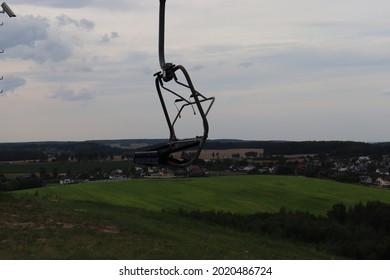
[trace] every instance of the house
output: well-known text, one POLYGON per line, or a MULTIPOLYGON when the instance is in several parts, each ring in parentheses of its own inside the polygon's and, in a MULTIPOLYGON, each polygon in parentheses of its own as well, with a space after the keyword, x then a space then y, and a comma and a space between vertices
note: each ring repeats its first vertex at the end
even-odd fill
POLYGON ((60 185, 62 185, 73 184, 74 182, 75 181, 68 178, 64 178, 66 179, 61 179, 60 181, 60 185))
POLYGON ((388 188, 390 188, 390 176, 385 176, 377 178, 376 182, 379 187, 388 188))
POLYGON ((274 168, 272 167, 265 167, 260 169, 259 170, 260 174, 274 174, 275 172, 274 168))
POLYGON ((114 180, 123 179, 127 178, 125 174, 124 175, 123 170, 119 169, 114 169, 116 170, 111 171, 109 175, 109 179, 114 180))
POLYGON ((389 168, 377 168, 376 171, 377 174, 382 175, 388 175, 386 176, 390 175, 389 170, 389 168))
POLYGON ((256 167, 253 165, 248 165, 240 169, 243 171, 248 171, 246 172, 250 171, 255 170, 256 167))
POLYGON ((373 183, 373 181, 371 177, 369 176, 360 176, 359 179, 361 184, 365 184, 369 185, 373 183))
POLYGON ((192 165, 188 167, 187 170, 188 171, 190 176, 193 177, 202 177, 207 175, 206 173, 206 169, 204 168, 202 168, 196 165, 192 165))

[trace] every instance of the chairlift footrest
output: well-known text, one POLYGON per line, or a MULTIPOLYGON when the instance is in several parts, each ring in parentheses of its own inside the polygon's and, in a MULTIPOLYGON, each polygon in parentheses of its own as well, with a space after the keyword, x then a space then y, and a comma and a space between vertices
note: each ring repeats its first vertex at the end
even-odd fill
POLYGON ((134 163, 138 164, 147 165, 156 165, 160 163, 159 159, 160 157, 158 151, 143 151, 139 152, 135 152, 134 159, 133 158, 134 163))
MULTIPOLYGON (((200 138, 195 138, 193 139, 185 139, 173 141, 159 147, 157 147, 152 150, 135 152, 133 160, 134 163, 144 165, 168 165, 179 166, 184 167, 191 162, 174 157, 174 153, 176 153, 194 148, 199 151, 202 142, 200 138)), ((194 154, 200 154, 199 153, 194 154)))

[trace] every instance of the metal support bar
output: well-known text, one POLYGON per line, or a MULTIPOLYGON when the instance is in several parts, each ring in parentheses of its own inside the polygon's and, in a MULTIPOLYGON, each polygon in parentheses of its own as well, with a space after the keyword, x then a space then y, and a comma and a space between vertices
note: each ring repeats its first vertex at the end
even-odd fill
POLYGON ((159 21, 159 56, 160 66, 163 71, 165 67, 166 66, 164 48, 165 38, 165 6, 166 0, 160 0, 160 4, 159 21))
POLYGON ((166 63, 165 58, 164 46, 165 34, 165 8, 166 0, 160 0, 159 19, 159 62, 162 71, 155 74, 155 85, 169 130, 170 136, 167 144, 154 148, 148 151, 144 151, 136 152, 134 158, 134 162, 146 165, 168 165, 178 167, 185 167, 195 162, 198 158, 208 136, 209 128, 207 117, 209 111, 215 100, 215 97, 207 98, 195 89, 191 79, 186 69, 181 65, 175 65, 171 63, 166 63), (191 105, 194 112, 196 107, 202 122, 203 130, 203 134, 194 138, 186 139, 178 139, 175 132, 175 125, 183 109, 191 105), (178 111, 172 123, 168 110, 166 106, 162 89, 171 94, 179 98, 175 100, 175 104, 178 111), (164 84, 174 80, 177 84, 186 88, 190 91, 189 97, 185 97, 169 88, 164 84), (179 152, 191 150, 191 154, 189 158, 177 158, 174 154, 179 152), (185 82, 180 82, 177 77, 176 72, 179 71, 184 75, 185 82), (206 111, 202 108, 202 103, 209 101, 210 103, 206 111), (176 106, 176 102, 184 102, 180 108, 176 106))

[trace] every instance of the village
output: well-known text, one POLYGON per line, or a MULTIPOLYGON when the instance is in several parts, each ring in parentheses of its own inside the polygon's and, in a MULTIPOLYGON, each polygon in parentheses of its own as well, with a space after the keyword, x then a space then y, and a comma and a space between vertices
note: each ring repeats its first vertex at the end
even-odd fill
POLYGON ((276 156, 265 158, 261 149, 237 149, 233 150, 204 150, 196 165, 192 165, 184 169, 173 169, 165 167, 150 167, 131 165, 128 170, 116 169, 108 171, 90 174, 89 178, 81 178, 81 174, 77 174, 73 179, 65 174, 59 174, 60 179, 60 184, 68 184, 78 182, 94 180, 121 180, 142 178, 149 179, 167 179, 189 177, 220 176, 237 175, 264 175, 268 174, 275 175, 305 176, 310 177, 325 178, 338 181, 350 183, 356 183, 373 187, 390 188, 390 155, 384 155, 379 158, 372 158, 369 156, 362 156, 345 159, 340 159, 330 158, 325 155, 318 155, 314 154, 302 155, 276 156))
MULTIPOLYGON (((327 179, 350 183, 355 183, 373 187, 390 188, 390 155, 376 152, 369 155, 365 154, 366 150, 359 151, 347 156, 343 154, 346 149, 344 145, 336 152, 321 152, 321 143, 315 143, 315 149, 322 153, 271 154, 276 151, 283 152, 283 147, 291 147, 295 144, 302 143, 286 143, 273 150, 268 147, 264 149, 256 148, 230 148, 203 149, 196 163, 186 168, 178 168, 174 169, 161 166, 151 166, 137 165, 132 162, 132 154, 125 150, 116 149, 117 155, 113 155, 112 150, 105 150, 107 146, 87 144, 90 149, 79 149, 85 154, 68 152, 64 153, 64 148, 39 148, 40 152, 44 151, 44 156, 40 159, 5 161, 0 162, 0 182, 1 190, 10 190, 53 185, 65 185, 92 181, 115 180, 126 180, 143 178, 148 179, 166 179, 192 177, 244 175, 279 175, 302 176, 327 179), (100 155, 96 150, 103 151, 100 155), (84 153, 90 150, 89 154, 84 153)), ((328 146, 333 143, 324 143, 328 146)))

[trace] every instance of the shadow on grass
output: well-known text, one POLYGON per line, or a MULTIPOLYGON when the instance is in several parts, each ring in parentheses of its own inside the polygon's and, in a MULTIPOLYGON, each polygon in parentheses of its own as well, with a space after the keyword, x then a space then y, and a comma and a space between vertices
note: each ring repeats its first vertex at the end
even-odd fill
POLYGON ((156 259, 331 259, 332 257, 309 246, 294 244, 288 241, 275 239, 265 236, 241 231, 190 219, 171 212, 163 211, 154 211, 95 202, 63 200, 59 197, 51 195, 42 196, 37 192, 33 194, 14 194, 4 193, 0 195, 0 259, 156 259))

